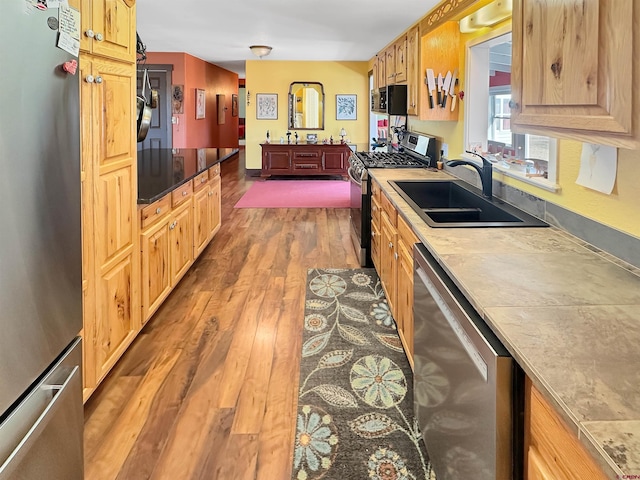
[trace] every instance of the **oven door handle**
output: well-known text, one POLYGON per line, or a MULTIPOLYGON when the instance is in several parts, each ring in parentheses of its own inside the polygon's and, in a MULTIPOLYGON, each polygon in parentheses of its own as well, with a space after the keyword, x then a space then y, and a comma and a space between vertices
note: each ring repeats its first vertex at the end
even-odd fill
POLYGON ((359 186, 362 186, 362 179, 357 179, 354 175, 354 173, 352 167, 349 167, 347 171, 351 182, 359 186))

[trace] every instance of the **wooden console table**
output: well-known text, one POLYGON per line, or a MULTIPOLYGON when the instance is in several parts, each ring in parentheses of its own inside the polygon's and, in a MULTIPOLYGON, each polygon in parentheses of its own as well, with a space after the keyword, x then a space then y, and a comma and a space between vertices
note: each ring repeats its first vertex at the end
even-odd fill
POLYGON ((261 144, 262 150, 262 162, 261 177, 268 177, 275 175, 339 175, 347 178, 348 160, 351 150, 347 144, 310 144, 306 143, 292 144, 281 144, 261 144))

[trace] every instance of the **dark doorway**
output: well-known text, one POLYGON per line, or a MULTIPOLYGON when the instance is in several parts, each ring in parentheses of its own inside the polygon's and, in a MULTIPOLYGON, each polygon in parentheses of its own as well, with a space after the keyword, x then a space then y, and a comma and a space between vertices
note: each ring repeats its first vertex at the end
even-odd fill
MULTIPOLYGON (((172 126, 171 89, 173 65, 139 65, 137 75, 137 91, 139 95, 142 91, 142 84, 145 67, 148 72, 149 82, 152 88, 158 92, 158 103, 157 108, 153 109, 150 126, 146 137, 143 142, 138 143, 138 150, 145 149, 161 149, 172 148, 172 126)), ((148 99, 150 95, 148 84, 144 92, 148 99)))

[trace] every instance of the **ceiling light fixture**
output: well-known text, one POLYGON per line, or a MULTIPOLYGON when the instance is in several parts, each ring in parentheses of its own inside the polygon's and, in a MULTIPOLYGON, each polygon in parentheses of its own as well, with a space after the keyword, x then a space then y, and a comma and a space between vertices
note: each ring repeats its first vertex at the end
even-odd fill
POLYGON ((272 47, 264 45, 253 45, 249 47, 253 54, 260 58, 262 58, 265 56, 269 55, 272 49, 272 47))
POLYGON ((470 33, 482 28, 492 26, 509 17, 512 15, 512 6, 513 0, 497 0, 486 5, 475 12, 460 20, 460 29, 461 33, 470 33))

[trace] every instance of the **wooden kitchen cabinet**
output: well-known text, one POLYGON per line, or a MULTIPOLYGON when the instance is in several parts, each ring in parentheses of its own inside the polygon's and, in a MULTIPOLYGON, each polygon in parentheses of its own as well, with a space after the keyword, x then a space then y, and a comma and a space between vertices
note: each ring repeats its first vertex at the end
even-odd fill
MULTIPOLYGON (((83 32, 93 30, 103 33, 102 40, 89 43, 88 37, 82 37, 81 46, 84 53, 80 57, 81 169, 83 221, 82 230, 83 256, 83 366, 84 396, 86 400, 132 341, 140 327, 139 298, 139 260, 137 212, 137 171, 135 125, 136 121, 135 96, 136 69, 135 60, 135 1, 88 1, 81 2, 81 28, 83 32)), ((70 6, 77 6, 77 2, 70 2, 70 6)))
POLYGON ((193 209, 194 213, 193 240, 193 258, 199 256, 221 226, 221 199, 220 192, 221 186, 218 166, 215 167, 218 173, 210 176, 210 172, 204 172, 196 177, 193 181, 194 197, 194 202, 193 209))
POLYGON ((351 151, 347 144, 312 144, 302 143, 300 144, 262 144, 262 167, 261 176, 266 177, 273 175, 339 175, 347 178, 348 159, 351 151))
POLYGON ((385 49, 384 54, 385 58, 386 80, 386 85, 392 85, 396 83, 396 65, 396 47, 394 43, 385 49))
POLYGON ((397 261, 398 257, 397 242, 397 232, 396 228, 397 214, 395 208, 391 203, 387 196, 382 192, 381 197, 380 243, 380 268, 379 272, 381 281, 391 313, 396 317, 395 313, 397 285, 397 261))
POLYGON ((578 479, 605 480, 607 477, 580 442, 575 432, 570 429, 554 409, 532 383, 529 377, 525 377, 525 443, 524 476, 525 480, 567 480, 578 479))
POLYGON ((406 73, 407 77, 406 81, 407 85, 407 115, 419 115, 419 101, 420 85, 425 84, 422 80, 423 74, 420 68, 420 33, 419 26, 417 25, 408 31, 407 36, 406 73))
POLYGON ((407 82, 408 66, 408 39, 407 35, 403 35, 393 44, 394 54, 394 74, 393 83, 403 83, 407 82))
POLYGON ((511 125, 513 130, 627 148, 638 148, 640 144, 640 95, 633 80, 640 77, 640 63, 636 60, 640 51, 640 10, 633 0, 582 2, 580 8, 571 8, 566 2, 556 1, 540 2, 533 0, 524 0, 513 4, 512 87, 511 125))
POLYGON ((141 297, 142 319, 145 323, 161 304, 171 291, 172 283, 170 268, 171 264, 169 226, 173 221, 168 211, 160 217, 154 217, 155 222, 144 228, 145 220, 144 215, 141 216, 141 297))
POLYGON ((382 51, 377 55, 378 63, 378 75, 377 80, 378 88, 382 88, 387 86, 387 82, 386 59, 386 51, 382 51))
MULTIPOLYGON (((378 77, 379 73, 379 62, 377 54, 373 59, 372 64, 372 75, 373 91, 377 91, 379 87, 378 85, 379 79, 378 77)), ((373 109, 373 105, 371 105, 370 108, 373 109)))
POLYGON ((136 56, 136 17, 135 0, 82 0, 81 7, 81 32, 80 47, 81 51, 99 56, 103 56, 128 62, 135 62, 136 56))
POLYGON ((373 264, 377 271, 377 272, 381 272, 381 258, 380 254, 381 236, 380 232, 381 212, 380 200, 381 194, 380 187, 376 181, 372 179, 371 182, 371 255, 373 264))
POLYGON ((402 342, 410 364, 413 369, 413 333, 414 329, 413 312, 413 294, 414 278, 413 245, 419 241, 417 237, 411 228, 401 215, 397 214, 397 249, 398 253, 397 268, 397 284, 395 318, 398 325, 399 335, 402 342))

